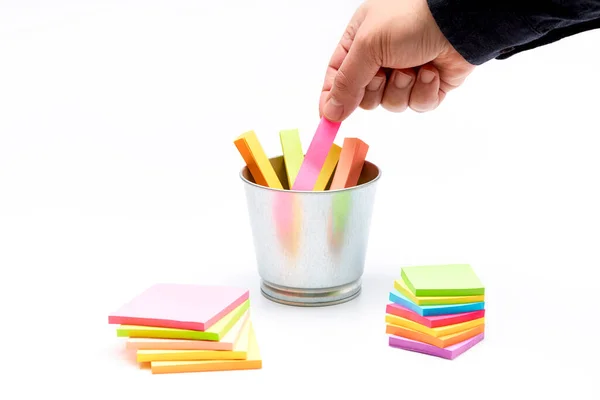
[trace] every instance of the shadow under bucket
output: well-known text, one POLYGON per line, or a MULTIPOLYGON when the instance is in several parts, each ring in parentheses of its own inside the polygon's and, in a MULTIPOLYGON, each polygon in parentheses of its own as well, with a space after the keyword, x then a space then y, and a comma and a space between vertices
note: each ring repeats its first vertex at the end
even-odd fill
POLYGON ((286 190, 273 189, 256 184, 246 166, 241 170, 240 176, 244 184, 257 264, 261 282, 261 291, 266 298, 279 303, 300 306, 320 306, 337 304, 349 301, 360 294, 361 285, 377 182, 381 175, 380 169, 369 161, 365 162, 357 187, 330 191, 288 191, 286 173, 283 156, 269 159, 286 190))

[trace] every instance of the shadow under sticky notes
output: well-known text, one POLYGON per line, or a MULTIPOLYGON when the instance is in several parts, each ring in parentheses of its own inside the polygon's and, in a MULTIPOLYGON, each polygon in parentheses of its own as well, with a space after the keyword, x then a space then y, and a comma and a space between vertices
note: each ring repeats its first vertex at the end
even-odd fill
POLYGON ((257 340, 252 324, 250 324, 248 339, 248 349, 246 359, 240 360, 211 360, 189 361, 155 361, 151 362, 151 372, 154 374, 175 373, 196 372, 221 371, 236 370, 249 370, 262 368, 262 360, 257 340))
POLYGON ((277 189, 283 189, 282 185, 259 141, 256 135, 253 131, 248 131, 237 138, 234 143, 245 162, 255 182, 260 185, 277 189))
POLYGON ((177 339, 207 340, 214 341, 218 341, 222 339, 249 308, 250 301, 247 300, 215 324, 205 331, 179 329, 158 327, 142 326, 122 325, 117 328, 117 337, 123 337, 156 338, 177 339))
POLYGON ((448 348, 441 348, 425 343, 397 336, 391 335, 389 338, 389 346, 419 353, 435 356, 449 360, 453 360, 473 347, 484 339, 484 332, 463 341, 447 347, 448 348))
POLYGON ((252 323, 248 321, 244 325, 240 337, 235 343, 233 349, 225 351, 221 350, 195 349, 186 350, 150 349, 143 349, 137 350, 137 362, 168 361, 185 361, 208 360, 225 360, 246 359, 247 357, 250 324, 252 323))

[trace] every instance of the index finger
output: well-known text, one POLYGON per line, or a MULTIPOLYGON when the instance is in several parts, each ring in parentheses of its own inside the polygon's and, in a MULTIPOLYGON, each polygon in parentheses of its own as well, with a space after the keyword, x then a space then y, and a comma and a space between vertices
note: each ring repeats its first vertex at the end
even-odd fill
POLYGON ((329 61, 326 72, 319 103, 319 113, 322 118, 322 111, 326 101, 333 86, 334 80, 336 75, 347 55, 353 42, 357 32, 365 17, 365 12, 363 7, 361 5, 356 11, 348 24, 329 61))

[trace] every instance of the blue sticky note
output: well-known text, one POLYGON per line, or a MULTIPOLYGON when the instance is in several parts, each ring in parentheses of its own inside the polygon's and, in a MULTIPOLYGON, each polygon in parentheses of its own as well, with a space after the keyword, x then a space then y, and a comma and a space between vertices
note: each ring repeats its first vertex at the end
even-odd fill
POLYGON ((422 316, 428 316, 443 315, 476 311, 483 310, 486 302, 478 302, 462 304, 438 305, 424 306, 420 306, 416 304, 396 290, 395 289, 390 292, 389 300, 401 306, 411 310, 422 316))

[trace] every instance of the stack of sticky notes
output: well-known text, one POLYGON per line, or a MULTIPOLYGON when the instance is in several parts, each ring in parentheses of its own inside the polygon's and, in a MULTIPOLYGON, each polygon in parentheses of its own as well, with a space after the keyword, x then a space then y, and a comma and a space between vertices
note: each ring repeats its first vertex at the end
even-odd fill
POLYGON ((284 164, 284 174, 278 174, 270 160, 267 156, 254 131, 248 131, 236 138, 234 142, 256 184, 276 189, 302 191, 321 191, 342 189, 352 187, 357 185, 364 165, 369 146, 359 138, 345 138, 341 147, 334 143, 340 124, 322 118, 305 155, 300 139, 299 130, 295 129, 282 130, 279 135, 284 164))
POLYGON ((448 359, 454 359, 482 341, 484 337, 485 292, 482 283, 469 264, 450 264, 446 265, 414 266, 401 268, 401 279, 394 280, 394 288, 389 295, 390 302, 386 308, 386 332, 389 336, 389 346, 448 359))
POLYGON ((185 284, 157 284, 142 292, 109 316, 109 324, 118 324, 116 336, 126 338, 126 347, 135 353, 137 363, 150 367, 152 374, 169 373, 261 369, 262 361, 253 325, 250 316, 250 306, 249 291, 244 288, 185 284))

